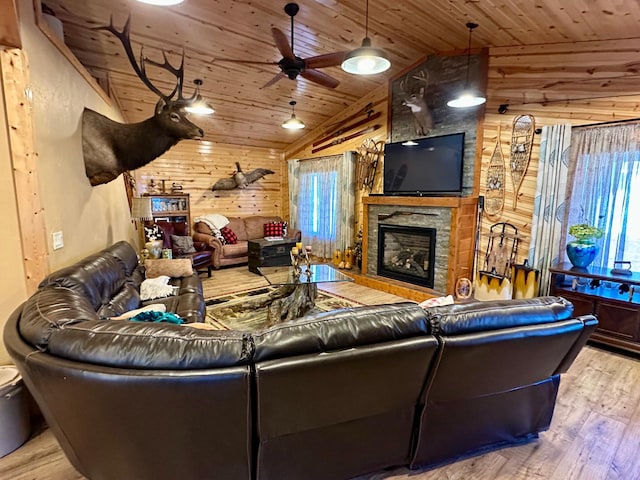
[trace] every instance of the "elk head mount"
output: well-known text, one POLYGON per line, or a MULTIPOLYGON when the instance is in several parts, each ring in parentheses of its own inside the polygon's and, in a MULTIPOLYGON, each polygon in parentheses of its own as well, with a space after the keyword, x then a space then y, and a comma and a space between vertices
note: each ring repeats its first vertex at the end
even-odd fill
POLYGON ((134 55, 130 40, 130 16, 120 32, 114 26, 112 17, 109 26, 96 27, 96 30, 105 30, 115 35, 121 42, 134 71, 146 86, 159 97, 153 117, 137 123, 123 124, 112 120, 92 110, 85 108, 83 114, 83 154, 86 174, 92 186, 107 183, 115 179, 123 172, 136 169, 146 165, 183 139, 201 139, 204 135, 203 130, 189 120, 184 109, 194 101, 198 93, 197 89, 190 98, 183 97, 184 59, 183 50, 181 65, 177 68, 171 65, 164 50, 163 63, 156 62, 144 56, 141 48, 139 65, 134 55), (176 85, 168 95, 163 93, 148 79, 145 64, 161 68, 171 73, 176 79, 176 85))

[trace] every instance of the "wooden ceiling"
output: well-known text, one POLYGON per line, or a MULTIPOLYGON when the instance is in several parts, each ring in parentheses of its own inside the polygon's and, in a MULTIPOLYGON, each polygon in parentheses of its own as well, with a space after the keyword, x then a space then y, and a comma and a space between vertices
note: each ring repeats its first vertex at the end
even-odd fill
MULTIPOLYGON (((197 117, 196 122, 205 130, 205 139, 214 142, 283 149, 301 137, 305 131, 286 131, 279 126, 291 113, 290 100, 297 100, 296 115, 310 128, 315 128, 426 55, 436 52, 465 51, 469 37, 465 24, 471 21, 479 24, 472 37, 472 47, 515 46, 632 38, 640 33, 640 1, 629 0, 370 0, 368 30, 373 46, 387 50, 393 68, 382 74, 366 77, 347 74, 338 67, 322 68, 323 72, 341 81, 336 89, 324 88, 304 79, 290 80, 286 78, 267 88, 260 88, 280 71, 276 65, 230 63, 219 60, 226 58, 276 63, 281 57, 274 44, 270 28, 277 27, 290 37, 290 19, 284 11, 285 0, 190 0, 173 7, 150 6, 133 0, 45 0, 46 4, 63 23, 66 43, 81 62, 97 76, 108 75, 111 87, 128 121, 135 122, 151 117, 157 98, 136 76, 118 40, 108 32, 92 30, 97 26, 108 25, 111 14, 119 30, 131 13, 131 38, 134 50, 138 55, 142 44, 146 56, 161 61, 164 49, 174 64, 178 64, 183 47, 185 55, 185 94, 191 94, 194 78, 203 79, 202 95, 217 109, 211 117, 197 117)), ((300 11, 295 18, 294 53, 302 58, 360 47, 365 31, 365 0, 299 0, 300 11)), ((152 67, 148 73, 153 82, 167 92, 173 88, 173 78, 152 67)))

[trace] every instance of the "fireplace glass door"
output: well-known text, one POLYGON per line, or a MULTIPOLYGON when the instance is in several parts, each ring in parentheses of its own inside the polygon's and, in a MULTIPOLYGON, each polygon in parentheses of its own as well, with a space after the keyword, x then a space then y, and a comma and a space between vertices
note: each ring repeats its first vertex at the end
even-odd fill
POLYGON ((378 275, 426 287, 433 288, 434 282, 435 246, 436 229, 420 227, 378 224, 378 275))

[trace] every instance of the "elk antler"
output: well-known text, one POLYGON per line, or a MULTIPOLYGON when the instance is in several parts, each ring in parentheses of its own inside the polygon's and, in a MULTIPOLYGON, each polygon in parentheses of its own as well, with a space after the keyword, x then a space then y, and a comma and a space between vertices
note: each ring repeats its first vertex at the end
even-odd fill
POLYGON ((118 31, 113 24, 113 16, 111 16, 109 26, 94 27, 94 30, 105 30, 110 32, 120 40, 124 48, 126 54, 136 74, 149 89, 156 94, 166 102, 171 101, 177 92, 178 96, 177 101, 187 103, 195 99, 197 94, 197 90, 193 93, 192 97, 185 99, 182 91, 183 87, 184 69, 184 50, 179 68, 172 66, 168 60, 166 53, 163 49, 162 51, 164 63, 157 62, 144 56, 143 51, 144 46, 141 47, 140 54, 140 64, 136 61, 131 44, 130 37, 130 26, 131 16, 129 15, 123 28, 122 31, 118 31), (169 72, 176 77, 176 84, 172 92, 168 95, 163 94, 149 79, 146 73, 145 61, 169 72))

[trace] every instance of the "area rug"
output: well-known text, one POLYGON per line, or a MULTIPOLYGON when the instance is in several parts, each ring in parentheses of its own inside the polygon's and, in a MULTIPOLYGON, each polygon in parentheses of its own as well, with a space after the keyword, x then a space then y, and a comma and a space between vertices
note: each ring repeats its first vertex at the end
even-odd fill
MULTIPOLYGON (((267 322, 267 309, 265 305, 277 289, 270 286, 256 289, 247 290, 212 298, 206 299, 206 322, 220 329, 227 330, 255 331, 264 327, 267 322)), ((315 307, 310 313, 334 310, 363 305, 355 301, 318 289, 318 295, 315 303, 315 307)))

